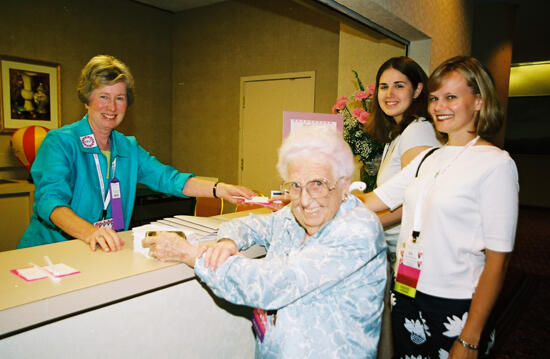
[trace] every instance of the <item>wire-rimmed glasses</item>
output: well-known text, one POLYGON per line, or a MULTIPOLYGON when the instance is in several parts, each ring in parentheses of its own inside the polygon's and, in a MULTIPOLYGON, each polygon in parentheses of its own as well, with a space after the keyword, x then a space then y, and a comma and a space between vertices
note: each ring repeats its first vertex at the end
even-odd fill
POLYGON ((300 197, 303 188, 305 188, 307 192, 312 199, 316 199, 326 197, 330 192, 336 188, 336 184, 342 177, 336 181, 336 183, 332 186, 327 178, 322 178, 314 179, 309 181, 304 185, 297 182, 286 182, 282 183, 280 188, 284 195, 286 195, 293 199, 300 197))

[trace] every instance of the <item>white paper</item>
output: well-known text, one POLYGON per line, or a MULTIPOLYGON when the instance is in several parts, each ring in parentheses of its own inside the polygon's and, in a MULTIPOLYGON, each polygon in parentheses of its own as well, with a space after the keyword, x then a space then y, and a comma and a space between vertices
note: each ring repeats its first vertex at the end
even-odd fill
POLYGON ((56 263, 58 264, 54 264, 43 267, 45 269, 57 277, 68 276, 66 275, 74 274, 78 272, 79 271, 63 263, 56 263))
POLYGON ((39 267, 31 267, 27 268, 17 269, 17 273, 24 278, 29 281, 31 281, 39 279, 43 279, 48 277, 46 273, 39 267))

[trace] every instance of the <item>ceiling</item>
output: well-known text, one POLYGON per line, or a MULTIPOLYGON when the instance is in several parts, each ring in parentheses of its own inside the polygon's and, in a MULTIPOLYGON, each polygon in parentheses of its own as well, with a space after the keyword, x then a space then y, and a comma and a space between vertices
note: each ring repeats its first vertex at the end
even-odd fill
POLYGON ((169 11, 174 13, 193 8, 198 7, 209 5, 221 2, 226 0, 134 0, 134 1, 152 6, 156 8, 169 11))

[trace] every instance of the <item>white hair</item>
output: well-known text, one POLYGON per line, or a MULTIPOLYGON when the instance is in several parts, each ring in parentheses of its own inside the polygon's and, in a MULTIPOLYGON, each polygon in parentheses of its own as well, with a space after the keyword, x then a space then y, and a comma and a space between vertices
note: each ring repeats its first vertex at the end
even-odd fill
POLYGON ((288 163, 297 159, 316 160, 320 160, 328 162, 335 178, 346 177, 351 177, 354 170, 355 164, 352 152, 349 146, 345 141, 342 134, 335 129, 325 126, 304 126, 292 131, 290 135, 284 140, 279 150, 279 155, 277 167, 280 176, 285 181, 288 177, 288 163))

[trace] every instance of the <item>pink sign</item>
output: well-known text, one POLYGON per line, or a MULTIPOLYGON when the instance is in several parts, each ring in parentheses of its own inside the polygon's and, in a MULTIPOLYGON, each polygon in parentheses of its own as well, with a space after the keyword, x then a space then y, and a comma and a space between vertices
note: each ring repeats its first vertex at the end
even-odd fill
POLYGON ((283 139, 285 139, 290 133, 293 130, 300 127, 313 125, 318 126, 328 126, 336 129, 340 132, 343 132, 343 116, 339 114, 308 113, 306 112, 293 112, 283 111, 283 139))

